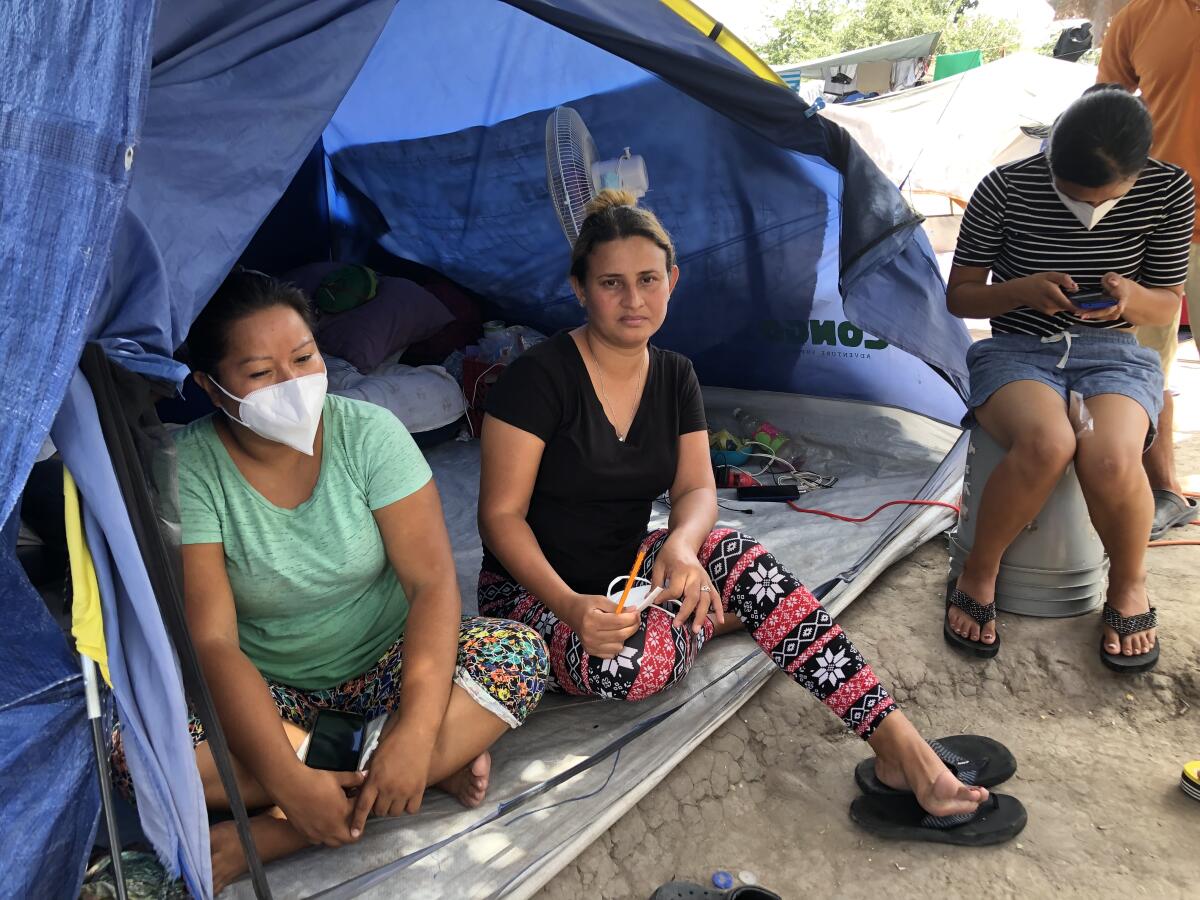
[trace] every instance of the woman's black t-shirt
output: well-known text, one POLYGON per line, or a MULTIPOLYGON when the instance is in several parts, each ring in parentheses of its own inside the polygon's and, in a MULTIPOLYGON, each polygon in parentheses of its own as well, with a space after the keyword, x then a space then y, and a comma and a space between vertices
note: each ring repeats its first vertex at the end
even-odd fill
MULTIPOLYGON (((648 374, 641 401, 624 442, 619 441, 594 389, 579 349, 569 332, 563 331, 523 354, 510 365, 487 395, 486 411, 494 417, 540 438, 545 445, 526 518, 547 560, 573 591, 602 595, 613 577, 628 573, 647 527, 653 501, 673 484, 678 461, 678 437, 707 428, 699 384, 690 361, 676 353, 650 346, 648 374)), ((504 567, 485 544, 483 566, 487 570, 508 576, 504 567)))

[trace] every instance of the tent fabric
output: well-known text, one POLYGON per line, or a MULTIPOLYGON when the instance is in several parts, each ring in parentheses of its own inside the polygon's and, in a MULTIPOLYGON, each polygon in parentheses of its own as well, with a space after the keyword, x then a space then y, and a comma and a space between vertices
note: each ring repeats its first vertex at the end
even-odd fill
POLYGON ((92 317, 88 336, 108 346, 113 357, 144 373, 178 381, 186 371, 169 361, 203 304, 208 300, 313 147, 387 19, 395 0, 276 0, 258 5, 230 0, 209 0, 203 3, 175 2, 162 6, 154 34, 154 62, 137 169, 114 254, 110 288, 105 304, 92 317))
POLYGON ((198 717, 205 729, 207 742, 247 856, 252 881, 259 897, 269 898, 269 889, 260 859, 254 851, 249 818, 239 790, 228 744, 190 636, 184 609, 181 562, 178 552, 170 553, 168 546, 179 548, 179 508, 175 482, 175 446, 159 421, 153 404, 164 395, 164 387, 129 372, 107 358, 98 344, 86 347, 80 367, 95 396, 100 427, 112 459, 115 476, 150 587, 179 666, 190 712, 198 717))
POLYGON ((766 81, 778 84, 782 81, 772 68, 768 65, 747 45, 731 32, 725 29, 724 25, 689 0, 660 0, 668 7, 753 72, 766 81))
POLYGON ((99 819, 100 799, 78 657, 73 655, 41 597, 31 586, 15 556, 18 517, 14 513, 0 531, 0 608, 4 616, 3 640, 0 644, 0 858, 4 864, 0 893, 8 897, 53 898, 76 896, 99 819))
MULTIPOLYGON (((185 371, 170 358, 194 318, 310 150, 390 12, 390 2, 276 2, 252 8, 237 3, 175 4, 160 9, 155 32, 154 63, 134 185, 125 208, 113 207, 109 221, 121 223, 113 244, 107 291, 91 311, 88 331, 118 362, 147 375, 178 381, 185 371)), ((79 484, 104 605, 110 665, 129 766, 139 793, 138 813, 144 832, 172 871, 181 871, 194 896, 210 895, 207 814, 186 728, 187 715, 179 668, 164 626, 99 426, 95 403, 85 379, 77 373, 55 423, 56 442, 79 484)), ((114 33, 121 33, 121 23, 107 23, 114 33)))
MULTIPOLYGON (((804 104, 792 93, 759 77, 667 6, 627 0, 499 3, 494 0, 416 0, 399 5, 323 138, 332 159, 342 150, 447 134, 509 120, 518 114, 598 92, 625 89, 652 74, 777 148, 796 154, 811 171, 825 167, 838 141, 834 126, 803 116, 804 104), (408 83, 421 87, 405 93, 405 103, 378 103, 408 83), (408 39, 422 33, 438 33, 438 41, 408 39), (496 35, 494 41, 480 42, 478 34, 496 35)), ((133 221, 124 227, 128 263, 116 266, 113 296, 140 294, 139 277, 170 294, 170 307, 121 301, 98 329, 100 339, 129 340, 164 357, 180 342, 194 314, 262 220, 328 119, 326 112, 359 69, 355 48, 365 53, 362 28, 336 46, 351 59, 334 74, 328 34, 296 36, 284 3, 276 3, 277 20, 262 14, 222 23, 220 3, 209 24, 228 39, 206 39, 195 51, 180 51, 182 29, 168 20, 165 27, 174 40, 158 45, 140 178, 129 200, 133 221), (233 163, 214 149, 234 134, 240 139, 233 163), (213 110, 184 117, 159 113, 159 109, 213 110), (298 89, 310 91, 302 111, 290 99, 298 89), (168 52, 183 56, 177 65, 162 56, 168 52), (174 214, 180 207, 195 211, 191 218, 174 214)), ((918 223, 878 172, 861 163, 854 178, 842 178, 838 196, 842 258, 855 258, 896 227, 910 240, 918 223)), ((937 278, 922 285, 920 295, 895 297, 922 319, 947 318, 930 300, 942 289, 937 278)), ((368 14, 382 27, 380 3, 327 3, 326 13, 345 8, 324 30, 368 14)), ((934 345, 921 357, 939 369, 954 367, 953 355, 934 345)), ((545 198, 541 179, 513 187, 545 198)), ((470 182, 478 194, 499 189, 494 180, 470 182)), ((541 152, 528 145, 522 162, 531 165, 541 152)), ((484 132, 459 148, 479 151, 484 132)), ((748 210, 753 199, 733 197, 748 210)), ((853 279, 842 288, 852 294, 853 279)))
MULTIPOLYGON (((682 61, 594 22, 583 24, 546 4, 517 4, 542 20, 490 0, 444 0, 437 9, 450 22, 436 56, 416 51, 403 36, 430 30, 432 13, 423 2, 399 6, 323 137, 334 174, 333 216, 340 239, 335 255, 349 256, 376 241, 392 255, 430 265, 489 297, 502 316, 547 330, 577 324, 580 314, 565 278, 565 248, 544 189, 544 122, 553 106, 567 102, 580 112, 606 156, 630 146, 649 161, 651 190, 645 199, 677 237, 684 274, 659 342, 692 358, 703 382, 753 389, 783 389, 909 404, 938 417, 959 417, 967 331, 944 310, 941 277, 933 266, 908 266, 901 273, 905 291, 890 291, 887 305, 857 287, 867 261, 886 268, 905 246, 914 257, 925 251, 914 233, 920 222, 864 154, 834 124, 804 117, 796 96, 743 72, 729 76, 729 60, 714 61, 710 78, 687 57, 682 61), (808 323, 814 303, 842 304, 843 295, 855 309, 884 305, 896 320, 929 321, 937 341, 904 341, 923 360, 951 374, 952 389, 944 396, 917 372, 895 371, 883 379, 857 379, 850 364, 826 374, 797 364, 796 346, 762 340, 781 323, 808 323), (502 38, 466 57, 455 51, 459 22, 502 38), (381 108, 373 100, 390 85, 418 80, 429 87, 400 106, 381 108), (870 257, 838 278, 839 238, 842 262, 870 257), (758 347, 750 360, 728 347, 758 347), (456 86, 490 84, 457 97, 456 86), (570 23, 575 37, 549 26, 570 23), (654 115, 631 116, 629 110, 655 110, 654 115), (679 134, 705 136, 681 143, 679 134), (832 278, 821 270, 832 260, 832 278)), ((855 321, 867 331, 888 327, 887 314, 855 321)), ((693 42, 695 29, 680 26, 681 37, 693 42)), ((715 52, 703 39, 695 52, 715 52)))
MULTIPOLYGON (((841 232, 841 295, 846 314, 858 327, 902 348, 944 374, 960 399, 967 396, 967 371, 965 357, 972 340, 963 322, 949 314, 945 305, 945 285, 927 237, 919 227, 922 218, 906 204, 892 204, 884 188, 879 188, 875 194, 860 195, 859 202, 869 204, 872 215, 851 216, 849 202, 842 203, 841 232), (922 328, 913 328, 913 322, 922 322, 922 328), (849 247, 856 251, 847 258, 849 247)), ((847 184, 860 180, 869 183, 885 183, 885 177, 866 153, 839 125, 822 118, 829 131, 834 159, 847 184)))
POLYGON ((84 502, 84 523, 100 589, 109 665, 128 766, 138 792, 138 815, 145 833, 170 871, 182 873, 194 897, 212 896, 207 819, 202 790, 187 729, 188 714, 177 661, 167 637, 100 426, 95 399, 84 375, 75 373, 51 436, 77 483, 84 502))
POLYGON ((0 356, 5 363, 0 375, 0 522, 8 518, 60 403, 82 347, 89 310, 103 286, 114 229, 126 197, 144 104, 153 0, 106 0, 85 10, 77 4, 46 4, 38 0, 9 0, 5 5, 0 44, 4 64, 0 71, 0 256, 3 287, 0 297, 0 356))
MULTIPOLYGON (((836 191, 836 172, 769 144, 660 81, 645 78, 630 87, 572 103, 609 156, 630 145, 652 165, 651 192, 645 199, 677 237, 683 278, 673 299, 675 313, 657 339, 697 360, 703 382, 727 383, 740 361, 727 355, 721 371, 706 371, 702 354, 712 349, 753 339, 763 317, 808 318, 807 300, 817 291, 817 266, 824 254, 788 254, 783 248, 800 243, 823 247, 830 224, 829 194, 836 191), (668 129, 657 119, 628 124, 627 109, 670 109, 668 129), (705 134, 702 146, 680 146, 678 133, 705 134), (719 332, 708 326, 715 316, 723 324, 719 332), (739 159, 740 170, 730 170, 729 159, 739 159), (754 209, 748 234, 747 207, 754 209), (747 294, 763 299, 749 304, 747 294)), ((547 330, 578 324, 580 311, 565 278, 569 250, 546 196, 528 189, 545 181, 544 133, 548 111, 540 110, 486 129, 474 128, 422 140, 360 144, 332 154, 333 170, 372 202, 389 226, 379 241, 392 254, 436 268, 467 287, 487 295, 505 317, 547 330), (529 253, 531 247, 548 248, 551 252, 529 253)))
POLYGON ((144 108, 154 7, 152 0, 108 0, 88 5, 11 0, 4 5, 0 81, 0 333, 0 521, 8 521, 0 551, 0 607, 6 624, 0 654, 0 807, 4 820, 0 832, 4 892, 26 897, 70 897, 77 890, 95 831, 99 804, 78 659, 69 654, 63 636, 16 563, 10 538, 16 531, 15 505, 75 371, 91 310, 104 285, 115 228, 126 199, 144 108))
MULTIPOLYGON (((642 21, 637 0, 598 0, 550 3, 512 0, 517 7, 636 64, 779 147, 833 162, 842 176, 840 254, 844 264, 869 253, 882 238, 896 234, 913 241, 919 220, 860 149, 846 150, 848 144, 835 124, 803 115, 806 107, 790 90, 758 80, 741 71, 728 71, 735 65, 711 43, 697 42, 698 31, 683 35, 657 21, 642 21), (638 30, 631 34, 619 29, 636 22, 638 30), (839 158, 855 166, 852 172, 838 163, 839 158), (679 46, 666 49, 676 39, 679 46)), ((893 301, 907 307, 913 321, 949 319, 940 298, 945 290, 940 277, 922 281, 920 294, 894 293, 893 301)), ((954 369, 956 347, 934 344, 918 357, 940 370, 954 369)), ((855 281, 843 271, 843 294, 853 294, 855 281)), ((965 335, 964 325, 942 322, 946 329, 958 328, 965 335)))

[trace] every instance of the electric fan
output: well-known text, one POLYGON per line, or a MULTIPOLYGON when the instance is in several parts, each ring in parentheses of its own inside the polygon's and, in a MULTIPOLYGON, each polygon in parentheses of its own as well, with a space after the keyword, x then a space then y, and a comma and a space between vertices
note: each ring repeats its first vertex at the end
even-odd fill
POLYGON ((569 242, 573 244, 583 223, 586 204, 604 188, 626 189, 640 199, 649 188, 645 162, 641 156, 631 154, 628 147, 618 159, 599 160, 596 144, 578 113, 570 107, 560 106, 553 111, 546 123, 546 154, 548 187, 562 228, 569 242))

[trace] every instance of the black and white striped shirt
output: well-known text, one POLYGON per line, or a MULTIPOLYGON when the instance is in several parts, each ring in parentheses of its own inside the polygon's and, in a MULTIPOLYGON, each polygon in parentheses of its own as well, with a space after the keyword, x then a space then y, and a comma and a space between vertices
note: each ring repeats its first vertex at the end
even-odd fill
MULTIPOLYGON (((953 262, 960 266, 990 268, 993 284, 1053 270, 1071 275, 1082 293, 1099 293, 1102 275, 1112 271, 1148 287, 1172 287, 1185 282, 1195 209, 1191 180, 1185 170, 1173 164, 1150 159, 1133 186, 1090 232, 1058 198, 1046 155, 1040 154, 994 168, 975 189, 964 216, 953 262)), ((1047 337, 1075 326, 1107 329, 1131 326, 1126 320, 1088 321, 1066 312, 1051 316, 1024 306, 990 319, 993 333, 1016 333, 1047 337)))

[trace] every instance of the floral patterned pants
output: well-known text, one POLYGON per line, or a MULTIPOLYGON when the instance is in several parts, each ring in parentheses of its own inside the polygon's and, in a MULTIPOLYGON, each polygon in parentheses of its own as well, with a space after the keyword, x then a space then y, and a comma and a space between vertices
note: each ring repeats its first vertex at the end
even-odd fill
MULTIPOLYGON (((865 660, 817 599, 754 538, 729 529, 715 529, 697 554, 720 596, 724 610, 737 615, 759 645, 781 669, 840 717, 846 726, 866 740, 896 705, 865 660)), ((700 634, 692 634, 690 622, 676 629, 669 614, 654 608, 643 609, 641 627, 617 657, 607 660, 590 657, 576 634, 524 588, 499 574, 482 570, 477 591, 481 614, 513 618, 538 630, 550 648, 551 676, 549 687, 568 693, 631 701, 645 699, 675 684, 687 674, 703 644, 713 636, 712 622, 706 622, 700 634)), ((640 574, 648 578, 668 533, 663 529, 649 534, 641 544, 646 554, 640 574)))
MULTIPOLYGON (((509 620, 476 616, 461 620, 454 682, 467 691, 476 702, 514 729, 521 725, 543 696, 549 674, 546 645, 533 629, 509 620)), ((380 660, 366 672, 332 688, 307 691, 266 679, 280 717, 308 731, 319 709, 330 709, 362 715, 369 721, 399 708, 403 636, 388 649, 380 660)), ((119 727, 114 724, 111 760, 112 780, 125 797, 133 798, 131 781, 125 760, 119 727)), ((193 713, 188 726, 194 747, 206 740, 204 726, 193 713)))

